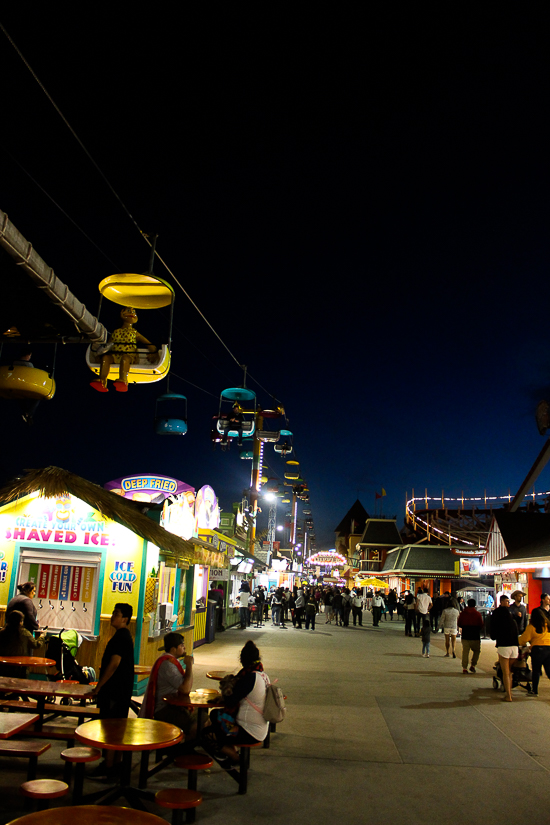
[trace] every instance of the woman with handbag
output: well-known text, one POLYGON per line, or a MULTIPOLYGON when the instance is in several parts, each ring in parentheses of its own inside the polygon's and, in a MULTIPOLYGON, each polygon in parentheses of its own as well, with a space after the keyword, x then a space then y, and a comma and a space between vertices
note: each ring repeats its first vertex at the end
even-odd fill
POLYGON ((238 761, 238 744, 255 744, 264 740, 268 732, 269 723, 262 717, 269 678, 263 671, 259 650, 252 641, 248 641, 241 650, 240 657, 242 668, 236 676, 226 677, 220 683, 224 704, 224 710, 214 709, 210 714, 209 723, 204 729, 201 743, 205 750, 217 760, 222 767, 229 767, 238 761))

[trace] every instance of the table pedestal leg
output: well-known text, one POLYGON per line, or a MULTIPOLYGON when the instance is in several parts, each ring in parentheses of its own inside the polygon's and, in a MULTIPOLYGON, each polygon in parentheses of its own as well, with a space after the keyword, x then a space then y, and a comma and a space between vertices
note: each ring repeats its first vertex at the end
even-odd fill
MULTIPOLYGON (((147 810, 141 799, 146 799, 150 801, 154 801, 154 794, 131 786, 132 751, 123 751, 121 778, 120 784, 109 789, 100 791, 86 796, 82 800, 82 804, 87 804, 108 805, 112 804, 122 796, 127 800, 131 807, 145 811, 147 810)), ((142 752, 142 760, 140 766, 140 781, 141 781, 143 766, 143 754, 148 752, 142 752)))

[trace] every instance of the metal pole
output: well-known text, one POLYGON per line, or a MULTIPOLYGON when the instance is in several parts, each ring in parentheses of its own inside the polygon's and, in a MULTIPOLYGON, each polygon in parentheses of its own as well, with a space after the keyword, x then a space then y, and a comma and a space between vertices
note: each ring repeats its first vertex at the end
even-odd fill
POLYGON ((90 342, 105 343, 108 336, 107 330, 70 291, 67 285, 62 282, 55 274, 52 268, 48 266, 33 248, 32 244, 18 231, 8 218, 7 214, 0 210, 0 244, 16 262, 45 293, 52 303, 56 304, 71 318, 79 332, 85 335, 90 342))
POLYGON ((546 442, 530 470, 511 503, 509 508, 509 512, 516 512, 527 493, 530 486, 533 485, 548 462, 550 458, 550 437, 546 442))
MULTIPOLYGON (((249 532, 249 551, 250 555, 254 555, 257 513, 258 509, 258 499, 261 488, 261 477, 263 450, 263 443, 256 436, 254 440, 254 444, 251 477, 250 500, 250 509, 252 516, 251 528, 249 532)), ((256 421, 255 432, 262 429, 263 425, 263 417, 260 411, 255 416, 256 421)))

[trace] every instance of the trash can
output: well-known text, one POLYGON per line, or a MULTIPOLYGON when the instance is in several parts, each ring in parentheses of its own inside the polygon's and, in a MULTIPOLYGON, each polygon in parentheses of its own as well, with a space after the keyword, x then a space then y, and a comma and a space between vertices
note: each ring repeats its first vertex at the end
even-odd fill
POLYGON ((217 601, 213 600, 207 600, 206 625, 206 632, 205 636, 207 644, 215 641, 216 626, 217 616, 216 611, 217 605, 217 601))
POLYGON ((483 634, 482 639, 489 639, 490 635, 491 611, 481 609, 480 612, 482 616, 484 621, 483 630, 483 634))

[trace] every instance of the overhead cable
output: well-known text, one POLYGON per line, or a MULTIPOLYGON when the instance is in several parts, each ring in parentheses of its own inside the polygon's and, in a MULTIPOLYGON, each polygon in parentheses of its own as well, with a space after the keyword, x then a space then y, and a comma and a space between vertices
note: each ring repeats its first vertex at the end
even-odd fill
MULTIPOLYGON (((112 185, 100 167, 77 134, 31 66, 13 40, 3 25, 0 22, 0 28, 32 76, 65 124, 109 189, 124 210, 143 239, 152 247, 152 243, 147 234, 142 230, 134 217, 122 199, 112 185)), ((155 249, 155 255, 171 276, 203 320, 240 369, 245 369, 239 360, 232 352, 184 288, 172 270, 155 249)), ((256 380, 250 375, 251 379, 268 395, 281 403, 256 380)))

